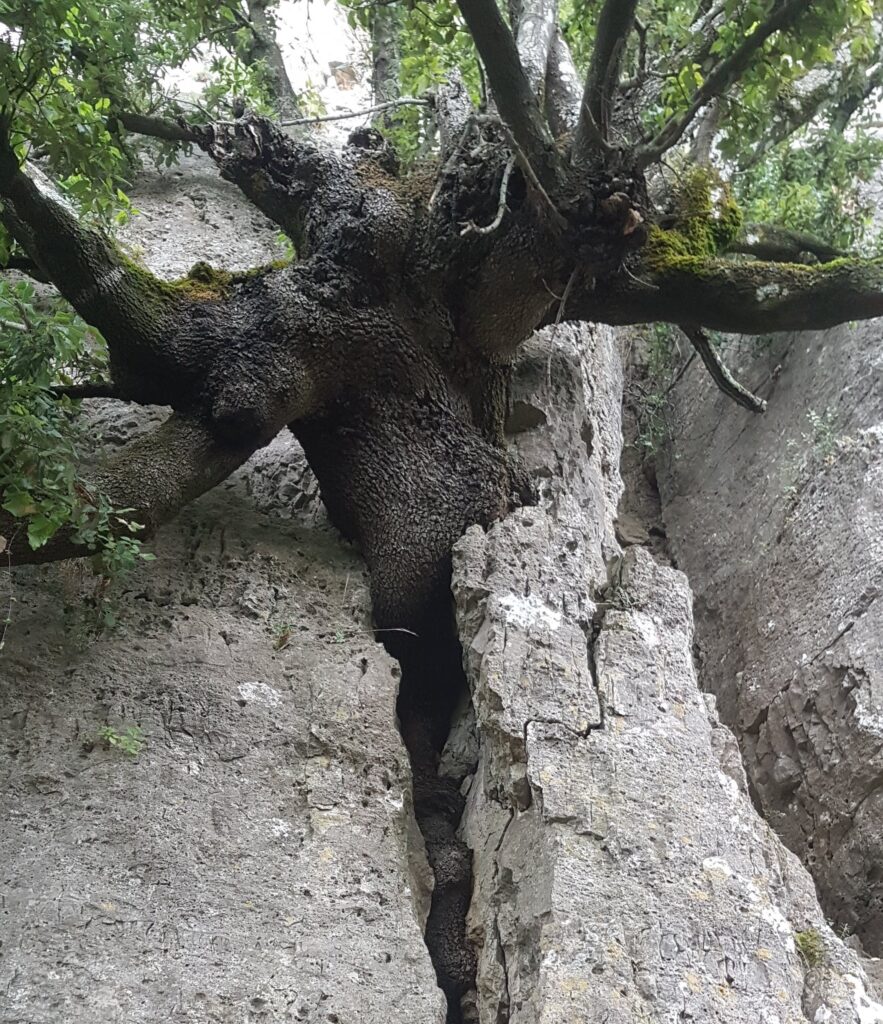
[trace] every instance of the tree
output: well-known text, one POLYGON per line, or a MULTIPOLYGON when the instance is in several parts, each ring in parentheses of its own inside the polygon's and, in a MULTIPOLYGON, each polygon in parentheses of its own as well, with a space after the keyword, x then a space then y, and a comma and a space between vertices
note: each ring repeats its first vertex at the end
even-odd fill
MULTIPOLYGON (((764 404, 731 378, 708 331, 759 333, 822 327, 883 314, 883 261, 841 251, 857 234, 847 212, 851 181, 880 162, 874 139, 861 129, 880 83, 878 11, 865 0, 644 0, 605 0, 570 9, 551 0, 520 0, 504 15, 493 0, 352 6, 352 18, 372 31, 377 120, 336 153, 310 134, 285 73, 268 3, 107 0, 81 8, 68 0, 0 1, 0 199, 0 263, 56 286, 67 307, 43 309, 26 283, 4 286, 5 319, 0 536, 10 565, 101 553, 106 565, 123 567, 140 554, 140 541, 194 498, 220 482, 287 426, 303 445, 334 524, 360 545, 369 568, 376 624, 403 663, 446 628, 451 546, 469 524, 487 524, 531 497, 529 482, 507 451, 504 436, 509 380, 519 348, 539 326, 575 319, 617 325, 661 322, 679 326, 724 392, 757 413, 764 404), (176 147, 197 146, 289 238, 296 258, 236 275, 199 264, 180 282, 160 281, 115 243, 103 223, 126 210, 120 183, 139 158, 135 135, 159 140, 159 158, 172 161, 176 147), (94 471, 78 473, 67 427, 70 402, 90 395, 173 408, 169 420, 94 471), (738 190, 747 208, 772 210, 798 177, 788 160, 821 165, 840 202, 805 209, 791 226, 749 222, 722 174, 742 166, 738 190), (190 109, 161 93, 160 76, 208 41, 227 47, 204 103, 190 109), (835 225, 835 245, 807 229, 835 225), (53 188, 42 167, 61 177, 67 201, 53 188)), ((416 763, 430 766, 439 742, 435 707, 412 716, 408 745, 416 763)), ((450 992, 462 992, 462 964, 439 968, 450 992)))

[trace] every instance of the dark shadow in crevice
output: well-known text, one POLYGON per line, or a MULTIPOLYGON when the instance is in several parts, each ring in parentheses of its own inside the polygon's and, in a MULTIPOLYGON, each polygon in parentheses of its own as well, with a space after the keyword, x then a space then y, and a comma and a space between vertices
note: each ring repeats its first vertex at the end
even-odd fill
POLYGON ((463 1010, 464 997, 475 990, 476 953, 466 936, 466 918, 472 894, 472 853, 457 833, 466 802, 459 789, 464 777, 439 776, 440 761, 457 709, 468 703, 468 686, 462 664, 462 655, 449 608, 441 609, 437 620, 418 636, 401 633, 383 640, 388 651, 399 660, 402 671, 397 710, 400 731, 410 759, 413 778, 415 815, 425 842, 429 863, 436 879, 424 938, 439 982, 449 1004, 445 1024, 470 1024, 472 1017, 463 1010))

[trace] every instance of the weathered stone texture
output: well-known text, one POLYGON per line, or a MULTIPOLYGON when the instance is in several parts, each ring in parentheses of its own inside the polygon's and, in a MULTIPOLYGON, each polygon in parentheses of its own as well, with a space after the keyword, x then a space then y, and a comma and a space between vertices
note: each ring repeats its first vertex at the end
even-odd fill
POLYGON ((778 1024, 883 1021, 883 1008, 868 995, 859 960, 834 935, 820 912, 809 876, 755 812, 748 798, 734 741, 697 685, 691 655, 693 636, 691 597, 684 575, 656 564, 642 548, 630 548, 608 575, 587 551, 609 535, 616 503, 597 499, 618 492, 618 445, 601 444, 576 475, 565 470, 584 441, 577 424, 587 421, 597 434, 618 399, 619 372, 610 334, 598 331, 584 339, 586 376, 579 373, 579 334, 557 336, 551 383, 532 398, 545 417, 528 445, 530 467, 550 482, 540 508, 521 510, 485 534, 474 528, 456 548, 454 587, 480 731, 480 764, 468 795, 464 832, 475 853, 476 892, 470 915, 471 933, 480 944, 479 999, 481 1024, 563 1024, 574 1021, 619 1024, 684 1020, 778 1024), (555 706, 546 690, 551 677, 561 698, 555 706), (607 583, 603 604, 596 604, 600 585, 607 583))
MULTIPOLYGON (((14 573, 14 615, 0 665, 2 756, 0 1020, 75 1024, 79 1021, 176 1022, 311 1021, 444 1021, 444 1006, 417 922, 429 895, 425 861, 410 811, 410 772, 395 724, 397 668, 372 638, 362 561, 324 527, 260 516, 245 492, 248 469, 229 486, 199 502, 156 538, 157 561, 133 577, 119 601, 122 626, 116 633, 87 643, 76 635, 77 616, 62 609, 66 597, 82 601, 89 583, 58 567, 14 573), (144 749, 134 758, 99 741, 106 723, 122 734, 129 725, 143 731, 144 749)), ((297 446, 278 441, 275 457, 303 462, 297 446)))
POLYGON ((702 685, 717 695, 721 716, 739 735, 752 787, 769 821, 813 872, 827 913, 839 925, 856 931, 870 952, 883 951, 883 631, 883 387, 883 343, 879 321, 823 332, 728 344, 725 355, 743 381, 762 382, 769 411, 758 418, 730 404, 698 370, 688 373, 675 392, 674 441, 658 472, 671 551, 695 589, 702 685))

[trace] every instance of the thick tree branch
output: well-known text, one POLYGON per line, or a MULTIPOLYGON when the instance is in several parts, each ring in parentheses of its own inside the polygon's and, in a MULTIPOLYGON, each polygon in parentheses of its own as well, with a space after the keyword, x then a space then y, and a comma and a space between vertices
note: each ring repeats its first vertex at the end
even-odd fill
POLYGON ((550 50, 545 94, 546 100, 546 112, 553 133, 557 136, 575 128, 578 120, 581 100, 582 86, 569 48, 560 31, 556 29, 550 50))
POLYGON ((523 0, 519 5, 517 26, 515 26, 517 51, 532 94, 538 98, 541 94, 547 73, 550 52, 557 30, 558 0, 523 0))
POLYGON ((767 403, 748 390, 735 379, 722 361, 719 354, 701 327, 681 324, 680 329, 691 342, 718 388, 733 401, 755 413, 765 412, 767 403))
POLYGON ((594 47, 586 82, 573 148, 574 161, 578 166, 588 163, 596 152, 599 132, 602 140, 607 141, 613 96, 618 84, 622 57, 628 37, 633 29, 637 0, 605 0, 597 25, 594 47))
POLYGON ((458 0, 458 4, 484 64, 496 104, 502 119, 510 129, 522 152, 539 179, 548 190, 559 178, 561 163, 535 94, 521 64, 516 43, 494 0, 458 0))
POLYGON ((738 236, 727 248, 729 252, 751 255, 761 260, 776 262, 805 263, 825 262, 847 256, 846 252, 830 245, 812 234, 772 225, 757 223, 747 223, 743 227, 738 236))
POLYGON ((250 25, 252 32, 252 44, 247 48, 246 59, 249 64, 261 60, 267 69, 273 94, 275 99, 276 112, 280 118, 297 118, 300 113, 296 95, 286 70, 282 53, 276 38, 275 26, 267 11, 269 0, 246 0, 250 25))
POLYGON ((656 161, 669 149, 676 144, 701 110, 713 99, 722 95, 738 81, 749 67, 768 39, 777 32, 791 27, 812 5, 813 0, 778 0, 768 18, 754 28, 730 56, 713 68, 696 91, 688 108, 683 114, 674 117, 667 122, 653 140, 638 149, 635 157, 638 169, 644 169, 656 161))
POLYGON ((13 255, 7 258, 6 262, 0 269, 0 271, 15 271, 26 275, 42 283, 48 283, 50 280, 46 272, 39 267, 33 260, 23 256, 13 255))
POLYGON ((169 119, 129 112, 121 112, 112 116, 128 132, 175 142, 198 142, 200 137, 198 129, 190 126, 181 119, 169 119))
POLYGON ((678 325, 687 322, 728 333, 765 334, 773 332, 825 329, 846 322, 883 316, 883 258, 869 260, 847 259, 811 266, 754 261, 738 262, 722 259, 674 258, 667 267, 636 266, 595 282, 594 287, 578 287, 568 303, 568 315, 577 319, 621 325, 662 321, 678 325))
POLYGON ((403 10, 397 3, 373 8, 371 19, 372 64, 372 92, 374 104, 385 109, 387 104, 398 99, 400 95, 401 35, 403 24, 403 10))
MULTIPOLYGON (((207 426, 195 419, 174 415, 156 430, 126 445, 102 468, 87 476, 85 493, 102 494, 114 508, 132 509, 122 517, 145 527, 133 535, 140 539, 149 536, 163 523, 173 517, 184 505, 215 486, 249 458, 257 445, 253 443, 231 443, 219 441, 207 426)), ((0 532, 10 546, 4 555, 12 566, 48 562, 92 554, 88 547, 77 541, 74 529, 61 529, 42 547, 31 550, 21 521, 0 510, 0 532)), ((119 535, 128 535, 127 527, 118 523, 119 535)))
MULTIPOLYGON (((796 96, 790 93, 784 95, 769 113, 763 135, 752 151, 739 159, 739 168, 746 169, 753 167, 772 149, 817 118, 829 117, 830 131, 842 135, 853 116, 872 95, 883 86, 883 54, 879 47, 870 59, 860 65, 848 60, 828 74, 824 74, 821 81, 810 89, 798 90, 796 96)), ((813 82, 819 76, 812 75, 813 82)))
POLYGON ((98 398, 125 400, 115 385, 110 382, 97 382, 93 383, 54 386, 49 390, 54 398, 68 398, 76 400, 98 398))
POLYGON ((12 150, 0 140, 0 196, 3 200, 2 221, 41 272, 48 276, 83 319, 100 330, 108 343, 112 365, 122 357, 143 364, 162 357, 166 349, 165 320, 174 314, 175 298, 161 288, 152 275, 126 260, 104 234, 84 226, 47 178, 36 168, 32 168, 33 178, 22 171, 12 150))

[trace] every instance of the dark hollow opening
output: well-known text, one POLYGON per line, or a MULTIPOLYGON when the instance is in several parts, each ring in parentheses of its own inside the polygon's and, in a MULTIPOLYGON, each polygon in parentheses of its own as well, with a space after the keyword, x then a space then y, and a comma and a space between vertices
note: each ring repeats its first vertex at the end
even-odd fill
POLYGON ((449 607, 443 609, 417 637, 404 633, 386 634, 385 646, 399 661, 402 670, 397 709, 400 731, 412 765, 415 816, 425 842, 429 863, 436 880, 424 936, 438 981, 448 1003, 446 1024, 470 1024, 472 1016, 464 1016, 463 997, 476 989, 476 953, 466 936, 466 917, 471 899, 472 881, 471 851, 456 834, 466 803, 459 790, 466 772, 458 778, 439 775, 440 761, 456 710, 468 702, 468 686, 462 663, 462 654, 449 607))

